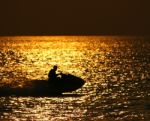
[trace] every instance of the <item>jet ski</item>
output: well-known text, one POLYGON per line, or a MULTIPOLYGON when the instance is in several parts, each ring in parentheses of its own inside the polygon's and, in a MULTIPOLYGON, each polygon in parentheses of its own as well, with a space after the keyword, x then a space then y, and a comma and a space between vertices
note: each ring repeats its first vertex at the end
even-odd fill
POLYGON ((45 96, 62 95, 63 93, 75 91, 81 88, 85 83, 85 82, 82 78, 69 74, 61 74, 61 77, 56 78, 56 79, 51 81, 47 80, 32 80, 32 84, 29 85, 25 87, 16 88, 8 87, 0 87, 0 96, 45 96))

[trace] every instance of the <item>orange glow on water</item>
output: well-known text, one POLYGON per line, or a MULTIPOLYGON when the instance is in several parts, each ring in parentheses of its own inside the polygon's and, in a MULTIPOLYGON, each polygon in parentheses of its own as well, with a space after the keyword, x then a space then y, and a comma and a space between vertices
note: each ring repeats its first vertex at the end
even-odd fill
MULTIPOLYGON (((93 60, 92 56, 96 54, 96 53, 100 53, 101 54, 100 58, 103 62, 105 60, 104 53, 105 55, 105 51, 109 49, 107 43, 103 42, 104 40, 105 42, 105 37, 101 37, 102 42, 100 43, 96 43, 100 40, 98 36, 93 36, 89 37, 85 36, 35 36, 16 36, 14 37, 1 37, 1 39, 5 45, 3 48, 7 54, 6 56, 9 56, 6 61, 8 61, 7 63, 7 67, 3 68, 4 70, 9 68, 10 73, 12 73, 12 75, 8 77, 8 74, 3 80, 8 83, 12 83, 11 82, 12 79, 14 83, 19 78, 20 81, 16 82, 17 83, 19 82, 20 87, 22 87, 26 81, 26 80, 39 79, 47 79, 47 76, 48 72, 53 65, 58 65, 58 71, 61 71, 65 73, 73 73, 77 75, 82 76, 84 77, 82 73, 89 68, 91 68, 89 64, 87 63, 93 60), (106 49, 101 51, 100 51, 102 47, 106 49), (80 65, 84 64, 86 66, 85 67, 80 65)), ((92 64, 96 66, 96 63, 98 63, 97 59, 97 62, 92 64)), ((97 58, 98 59, 98 56, 94 56, 97 58)))
POLYGON ((6 87, 6 92, 11 87, 17 87, 24 88, 28 84, 29 88, 33 86, 30 80, 38 79, 47 80, 47 74, 53 65, 58 65, 59 71, 63 71, 65 73, 70 73, 78 76, 84 79, 86 83, 83 87, 75 92, 72 92, 73 95, 67 95, 68 97, 2 97, 0 103, 4 108, 1 109, 2 115, 0 117, 19 120, 21 118, 25 120, 29 118, 34 120, 38 119, 53 120, 70 120, 77 118, 82 119, 103 120, 128 120, 128 118, 138 120, 146 119, 149 115, 149 102, 148 102, 150 93, 149 90, 149 80, 150 76, 149 71, 149 52, 150 46, 149 41, 141 39, 136 39, 125 37, 119 37, 79 36, 51 36, 35 37, 32 36, 28 37, 0 37, 1 42, 0 47, 0 81, 1 79, 0 86, 6 87), (75 98, 75 94, 82 94, 76 97, 75 98))

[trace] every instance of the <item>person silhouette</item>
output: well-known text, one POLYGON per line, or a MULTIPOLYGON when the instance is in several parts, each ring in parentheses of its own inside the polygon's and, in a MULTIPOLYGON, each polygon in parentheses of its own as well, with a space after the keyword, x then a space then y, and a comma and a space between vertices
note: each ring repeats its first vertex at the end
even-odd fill
POLYGON ((51 82, 55 82, 53 81, 57 80, 58 73, 57 75, 56 72, 58 67, 57 66, 53 66, 53 68, 49 71, 48 76, 48 81, 51 82))

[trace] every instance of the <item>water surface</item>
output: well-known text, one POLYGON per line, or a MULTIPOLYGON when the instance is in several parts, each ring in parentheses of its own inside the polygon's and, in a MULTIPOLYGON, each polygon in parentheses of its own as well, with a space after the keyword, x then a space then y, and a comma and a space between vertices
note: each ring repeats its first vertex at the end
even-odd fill
POLYGON ((0 120, 47 120, 68 121, 72 120, 107 121, 149 121, 150 117, 150 90, 149 92, 150 84, 150 42, 149 38, 139 37, 135 37, 101 36, 26 36, 17 36, 15 37, 0 37, 0 88, 6 88, 9 92, 9 87, 18 87, 23 88, 27 86, 32 87, 32 81, 38 79, 47 79, 47 73, 54 65, 58 65, 60 71, 78 76, 85 80, 86 84, 80 89, 70 94, 67 94, 61 97, 26 97, 6 96, 0 97, 0 120))

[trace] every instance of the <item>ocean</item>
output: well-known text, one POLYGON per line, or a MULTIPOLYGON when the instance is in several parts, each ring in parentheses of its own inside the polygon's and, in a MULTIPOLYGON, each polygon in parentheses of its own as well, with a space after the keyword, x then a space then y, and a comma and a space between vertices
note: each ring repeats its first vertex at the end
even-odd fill
POLYGON ((58 65, 58 72, 66 73, 78 76, 86 81, 83 87, 75 91, 58 96, 53 97, 49 96, 24 96, 6 95, 1 92, 0 101, 0 120, 5 121, 9 120, 14 121, 26 120, 33 121, 74 121, 78 120, 83 121, 150 121, 150 37, 120 36, 8 36, 2 37, 1 35, 0 40, 0 88, 9 91, 10 88, 21 88, 23 89, 27 86, 32 87, 35 80, 42 79, 47 80, 49 71, 54 65, 58 65))

